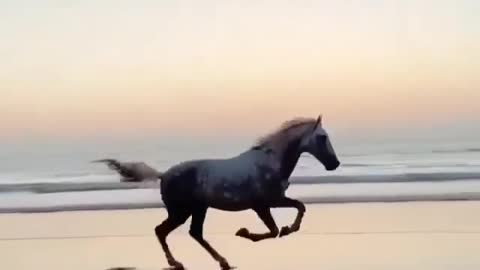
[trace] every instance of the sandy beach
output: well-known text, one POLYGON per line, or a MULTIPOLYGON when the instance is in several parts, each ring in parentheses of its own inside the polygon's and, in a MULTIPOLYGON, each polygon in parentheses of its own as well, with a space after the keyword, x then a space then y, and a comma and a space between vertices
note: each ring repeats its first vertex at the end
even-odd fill
MULTIPOLYGON (((286 269, 336 269, 340 270, 361 269, 411 269, 432 270, 444 269, 469 270, 480 269, 479 247, 480 243, 480 202, 417 202, 413 203, 381 203, 308 205, 306 215, 301 232, 282 238, 253 243, 234 236, 237 229, 244 226, 252 230, 262 232, 266 230, 252 211, 234 213, 209 210, 205 226, 205 238, 238 269, 286 269)), ((153 227, 162 221, 166 214, 163 209, 142 210, 92 211, 31 214, 0 214, 0 249, 2 269, 28 270, 35 269, 64 270, 103 270, 113 267, 136 267, 140 269, 161 269, 167 265, 160 247, 153 234, 153 227)), ((169 236, 169 242, 174 254, 189 269, 219 269, 209 255, 187 234, 189 221, 169 236)), ((290 223, 295 213, 293 210, 277 209, 273 211, 279 227, 290 223)))

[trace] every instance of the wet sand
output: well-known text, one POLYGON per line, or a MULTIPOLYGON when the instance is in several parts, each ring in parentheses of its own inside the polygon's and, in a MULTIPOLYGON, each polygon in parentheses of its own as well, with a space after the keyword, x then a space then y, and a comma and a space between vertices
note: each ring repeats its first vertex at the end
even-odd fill
MULTIPOLYGON (((246 227, 253 231, 262 232, 267 231, 252 211, 234 213, 210 210, 205 225, 205 238, 238 269, 252 270, 329 269, 341 270, 366 269, 372 270, 411 269, 425 270, 436 269, 475 270, 480 269, 480 202, 414 202, 408 203, 377 203, 308 205, 305 219, 300 232, 283 238, 255 243, 233 236, 238 228, 246 227)), ((136 267, 140 269, 161 269, 167 265, 161 249, 154 236, 153 228, 166 217, 165 209, 130 210, 28 214, 0 214, 0 269, 31 270, 103 270, 113 267, 136 267)), ((189 221, 169 236, 168 241, 175 256, 189 269, 220 269, 210 256, 188 235, 189 221)), ((291 223, 295 214, 295 210, 277 209, 273 211, 279 227, 291 223)))

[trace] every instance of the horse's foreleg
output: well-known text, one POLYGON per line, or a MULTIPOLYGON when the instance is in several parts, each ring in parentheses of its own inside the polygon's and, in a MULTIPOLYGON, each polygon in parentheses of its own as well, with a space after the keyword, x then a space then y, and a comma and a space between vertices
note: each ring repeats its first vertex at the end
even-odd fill
POLYGON ((298 210, 297 215, 292 225, 290 226, 286 226, 282 227, 282 228, 279 235, 281 237, 288 235, 299 230, 300 228, 301 223, 306 210, 305 205, 301 202, 297 200, 291 199, 287 197, 285 197, 278 201, 273 204, 272 207, 279 208, 295 208, 298 210))
POLYGON ((231 267, 225 258, 218 253, 203 237, 203 226, 207 210, 207 208, 198 208, 193 211, 192 215, 192 219, 189 233, 203 248, 207 250, 207 251, 220 265, 223 270, 233 269, 235 267, 231 267))
POLYGON ((270 231, 266 233, 260 234, 255 233, 251 233, 245 228, 241 228, 236 234, 236 235, 244 238, 249 239, 255 242, 270 238, 274 238, 279 235, 279 230, 272 216, 269 208, 261 207, 263 208, 258 209, 254 209, 254 210, 270 231))

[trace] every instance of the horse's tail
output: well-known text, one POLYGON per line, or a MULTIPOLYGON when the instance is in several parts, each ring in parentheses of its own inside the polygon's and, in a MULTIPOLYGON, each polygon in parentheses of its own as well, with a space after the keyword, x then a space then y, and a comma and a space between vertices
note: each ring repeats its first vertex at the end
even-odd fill
POLYGON ((109 168, 119 171, 123 169, 123 168, 122 164, 118 161, 114 159, 102 159, 98 160, 91 161, 91 162, 102 163, 106 163, 109 168))
POLYGON ((120 164, 120 162, 114 159, 100 159, 98 160, 94 160, 90 162, 95 163, 100 163, 115 164, 120 164))

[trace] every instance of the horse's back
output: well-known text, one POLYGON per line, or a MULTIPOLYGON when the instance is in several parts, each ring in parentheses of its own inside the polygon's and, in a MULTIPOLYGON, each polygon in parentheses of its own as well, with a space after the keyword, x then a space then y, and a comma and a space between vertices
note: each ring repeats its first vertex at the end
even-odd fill
POLYGON ((210 159, 196 160, 183 162, 172 167, 164 173, 161 178, 161 190, 162 198, 167 207, 174 205, 181 207, 187 207, 202 204, 216 208, 228 210, 240 210, 250 207, 255 198, 264 195, 266 185, 265 181, 269 180, 264 169, 261 168, 266 159, 265 155, 256 151, 248 151, 231 158, 223 159, 210 159))

